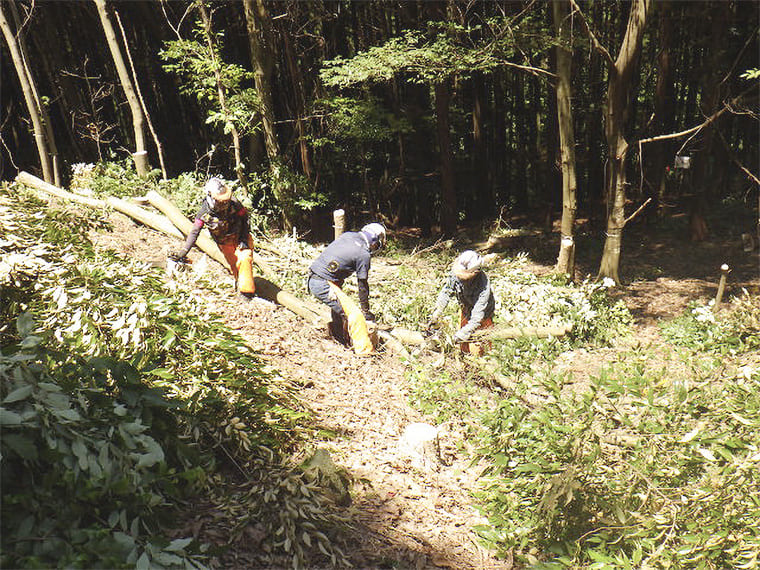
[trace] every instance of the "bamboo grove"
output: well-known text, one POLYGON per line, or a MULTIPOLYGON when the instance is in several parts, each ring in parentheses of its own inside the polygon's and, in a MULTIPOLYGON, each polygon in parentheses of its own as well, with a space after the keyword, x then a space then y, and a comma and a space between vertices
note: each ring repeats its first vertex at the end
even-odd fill
POLYGON ((133 162, 139 175, 175 176, 188 171, 219 174, 239 181, 287 227, 309 228, 317 238, 330 230, 317 222, 327 211, 341 206, 356 219, 372 215, 394 227, 419 226, 424 236, 437 231, 452 235, 462 223, 472 224, 509 215, 526 215, 550 229, 561 217, 559 271, 572 272, 572 237, 581 220, 606 241, 598 275, 617 280, 622 232, 627 222, 642 223, 677 205, 689 214, 692 239, 704 239, 711 231, 704 217, 714 203, 729 200, 757 204, 759 4, 752 1, 517 2, 353 1, 82 1, 35 2, 24 0, 2 3, 2 178, 10 179, 23 169, 64 184, 74 164, 107 161, 133 162))

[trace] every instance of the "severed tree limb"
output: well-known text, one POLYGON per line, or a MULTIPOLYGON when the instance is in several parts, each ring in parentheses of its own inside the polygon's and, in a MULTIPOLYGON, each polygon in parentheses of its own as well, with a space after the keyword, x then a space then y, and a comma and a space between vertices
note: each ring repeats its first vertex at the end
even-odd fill
POLYGON ((103 200, 79 195, 63 190, 28 173, 21 171, 16 178, 17 182, 29 187, 63 199, 95 208, 103 208, 110 207, 154 229, 170 236, 182 239, 182 235, 170 220, 165 217, 144 209, 137 205, 115 197, 109 197, 103 200))

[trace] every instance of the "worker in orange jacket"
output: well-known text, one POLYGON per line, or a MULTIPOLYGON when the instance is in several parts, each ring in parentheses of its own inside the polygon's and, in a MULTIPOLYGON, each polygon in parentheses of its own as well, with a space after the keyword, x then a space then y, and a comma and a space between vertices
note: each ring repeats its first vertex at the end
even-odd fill
POLYGON ((212 237, 228 262, 239 293, 245 299, 251 298, 256 293, 253 279, 251 259, 253 247, 253 240, 250 234, 249 216, 246 208, 233 196, 230 188, 219 178, 211 177, 204 186, 206 195, 197 212, 192 230, 187 236, 184 246, 180 250, 169 253, 169 259, 178 262, 184 261, 188 253, 195 243, 203 227, 207 226, 212 237))

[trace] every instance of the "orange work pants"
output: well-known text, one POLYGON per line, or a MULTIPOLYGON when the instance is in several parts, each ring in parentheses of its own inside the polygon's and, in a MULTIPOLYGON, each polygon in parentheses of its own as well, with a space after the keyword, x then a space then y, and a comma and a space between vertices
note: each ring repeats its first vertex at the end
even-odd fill
MULTIPOLYGON (((477 342, 464 342, 460 343, 460 350, 464 353, 468 353, 474 356, 481 356, 487 352, 487 350, 491 348, 492 344, 490 341, 479 341, 477 342)), ((491 316, 483 319, 478 329, 490 328, 494 326, 491 316)), ((468 323, 468 319, 460 307, 460 328, 464 326, 468 323)))
MULTIPOLYGON (((217 244, 219 247, 230 267, 231 272, 237 283, 238 279, 238 268, 236 251, 238 242, 229 242, 231 243, 217 244)), ((248 241, 248 245, 250 249, 253 249, 253 239, 249 234, 248 241)), ((253 282, 253 275, 250 276, 250 281, 253 282)))

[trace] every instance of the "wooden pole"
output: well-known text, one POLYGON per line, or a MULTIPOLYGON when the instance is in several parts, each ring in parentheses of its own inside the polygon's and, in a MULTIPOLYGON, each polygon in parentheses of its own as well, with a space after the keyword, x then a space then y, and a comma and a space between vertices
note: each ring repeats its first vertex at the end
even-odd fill
POLYGON ((333 212, 334 226, 334 238, 336 239, 345 232, 345 213, 343 209, 338 209, 333 212))
POLYGON ((728 274, 730 273, 730 269, 727 264, 723 264, 720 269, 721 271, 721 275, 713 309, 714 312, 718 310, 720 304, 721 304, 725 289, 728 274))

